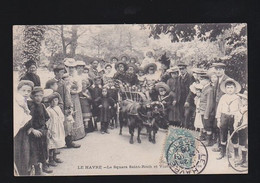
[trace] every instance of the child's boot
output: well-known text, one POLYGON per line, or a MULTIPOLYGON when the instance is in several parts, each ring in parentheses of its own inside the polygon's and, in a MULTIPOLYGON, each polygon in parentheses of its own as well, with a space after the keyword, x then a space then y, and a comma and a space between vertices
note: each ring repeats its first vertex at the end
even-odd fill
POLYGON ((61 159, 57 158, 57 155, 55 153, 53 157, 54 162, 59 163, 63 163, 63 161, 61 159))
POLYGON ((241 165, 247 163, 246 159, 247 153, 247 151, 242 151, 242 159, 236 162, 236 166, 239 165, 241 165))
POLYGON ((49 159, 48 165, 51 166, 56 167, 57 165, 55 161, 54 160, 53 155, 51 155, 50 154, 49 159))
POLYGON ((206 139, 206 140, 205 146, 209 147, 214 145, 213 144, 212 134, 208 135, 210 134, 207 134, 206 139))
POLYGON ((49 169, 48 165, 46 164, 48 163, 43 163, 42 166, 42 171, 46 173, 48 173, 48 174, 53 172, 53 170, 49 169))
POLYGON ((226 145, 222 145, 221 143, 220 147, 221 151, 220 149, 220 153, 218 157, 217 156, 217 160, 219 160, 225 157, 226 153, 226 145))

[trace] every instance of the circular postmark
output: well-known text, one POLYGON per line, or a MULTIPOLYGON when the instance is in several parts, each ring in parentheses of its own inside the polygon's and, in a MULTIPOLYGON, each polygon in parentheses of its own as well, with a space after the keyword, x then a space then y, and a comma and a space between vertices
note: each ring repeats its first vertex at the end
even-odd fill
POLYGON ((200 174, 205 168, 207 164, 208 160, 208 153, 207 149, 203 143, 199 140, 197 138, 179 137, 179 138, 173 141, 169 146, 167 150, 166 157, 166 158, 168 165, 172 171, 176 174, 200 174))

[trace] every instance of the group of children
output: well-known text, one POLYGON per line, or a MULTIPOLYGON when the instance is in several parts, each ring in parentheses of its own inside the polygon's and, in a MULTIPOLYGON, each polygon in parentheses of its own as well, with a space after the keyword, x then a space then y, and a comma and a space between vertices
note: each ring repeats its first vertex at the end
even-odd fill
MULTIPOLYGON (((117 113, 119 108, 120 88, 116 87, 117 80, 131 91, 143 92, 149 101, 158 101, 163 104, 164 108, 162 119, 164 120, 162 127, 166 129, 168 124, 182 127, 199 130, 201 140, 206 140, 206 146, 211 146, 216 143, 220 146, 215 150, 220 152, 219 160, 225 157, 228 132, 232 133, 235 129, 243 124, 247 124, 247 95, 240 93, 241 87, 239 83, 224 74, 225 65, 221 63, 214 63, 211 69, 207 71, 199 68, 194 68, 191 75, 187 70, 187 65, 182 62, 170 68, 170 61, 162 57, 159 61, 162 67, 158 69, 158 63, 153 61, 151 54, 148 54, 147 65, 137 64, 137 58, 129 59, 124 55, 119 62, 116 57, 111 58, 111 62, 103 66, 103 70, 98 69, 99 64, 97 60, 92 61, 90 68, 82 61, 76 61, 72 58, 64 60, 64 65, 58 65, 53 69, 55 78, 47 81, 44 89, 38 86, 40 82, 37 78, 38 85, 32 77, 22 78, 18 85, 15 111, 22 110, 23 117, 15 119, 15 166, 19 174, 26 175, 34 169, 36 175, 41 174, 41 170, 47 173, 53 172, 47 166, 55 166, 63 161, 56 157, 59 153, 58 149, 66 146, 70 148, 79 148, 80 146, 72 141, 83 138, 86 134, 97 130, 97 122, 101 122, 101 134, 109 133, 109 123, 112 129, 117 123, 117 113)), ((247 128, 234 135, 232 139, 234 146, 235 157, 238 158, 238 145, 242 146, 242 159, 237 161, 237 165, 245 166, 247 154, 247 128)), ((27 75, 37 75, 35 71, 30 72, 30 66, 36 67, 35 61, 29 61, 26 66, 28 71, 27 75)))

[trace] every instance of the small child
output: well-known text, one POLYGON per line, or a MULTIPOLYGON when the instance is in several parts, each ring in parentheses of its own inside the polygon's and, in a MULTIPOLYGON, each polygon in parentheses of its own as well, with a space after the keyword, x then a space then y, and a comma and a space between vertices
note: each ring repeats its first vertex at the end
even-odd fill
MULTIPOLYGON (((216 159, 219 160, 225 157, 226 153, 226 148, 228 132, 233 133, 234 129, 233 124, 234 126, 234 116, 239 110, 241 103, 239 96, 237 94, 241 89, 241 88, 240 84, 236 81, 232 79, 228 79, 221 83, 220 87, 221 91, 225 93, 220 99, 217 109, 216 114, 217 121, 217 125, 220 129, 221 150, 220 153, 219 157, 216 159)), ((238 151, 237 146, 238 146, 237 142, 238 138, 231 138, 232 142, 234 145, 234 149, 235 157, 239 156, 238 155, 238 151)))
POLYGON ((37 175, 41 175, 41 165, 39 164, 42 164, 42 171, 46 173, 52 173, 52 170, 49 169, 46 162, 47 158, 48 151, 47 146, 47 134, 48 130, 46 124, 46 123, 50 118, 48 112, 47 112, 45 107, 42 103, 43 93, 43 89, 40 87, 34 87, 33 91, 31 93, 31 97, 32 101, 28 102, 28 106, 30 111, 30 115, 32 116, 31 123, 31 127, 28 131, 30 144, 30 165, 33 165, 35 168, 35 174, 37 175))
POLYGON ((212 130, 213 126, 213 119, 212 121, 213 116, 211 116, 213 109, 213 99, 214 101, 213 94, 213 89, 211 85, 210 84, 210 77, 208 73, 206 71, 205 73, 200 75, 200 84, 203 85, 203 86, 200 98, 200 111, 203 124, 203 127, 206 132, 206 141, 205 146, 213 146, 212 130))
MULTIPOLYGON (((57 92, 58 88, 58 84, 56 79, 51 79, 47 81, 45 87, 45 89, 50 89, 54 91, 52 92, 57 92)), ((59 105, 62 110, 63 108, 63 101, 59 93, 58 97, 59 97, 58 105, 59 105)), ((49 107, 50 103, 48 102, 48 98, 46 97, 44 97, 43 100, 45 106, 48 107, 49 107)))
POLYGON ((172 104, 173 100, 173 96, 169 93, 170 91, 170 89, 168 85, 163 82, 158 82, 155 86, 155 88, 158 92, 159 93, 158 97, 158 101, 162 103, 164 106, 163 116, 162 117, 159 123, 159 127, 165 129, 167 129, 169 124, 168 125, 168 120, 171 119, 170 112, 169 114, 170 105, 172 104))
POLYGON ((200 98, 203 86, 200 84, 195 84, 194 86, 196 90, 196 95, 194 99, 194 102, 196 106, 196 113, 194 122, 194 126, 197 131, 200 131, 200 140, 205 140, 201 138, 203 138, 203 125, 201 116, 200 111, 200 98))
MULTIPOLYGON (((102 78, 98 76, 95 78, 94 79, 94 83, 89 89, 91 96, 93 101, 97 100, 96 99, 102 95, 102 84, 103 86, 102 78)), ((94 101, 93 105, 92 113, 93 117, 94 125, 94 129, 95 131, 99 130, 97 128, 97 122, 100 121, 99 116, 99 110, 98 106, 94 101)))
POLYGON ((247 146, 248 132, 248 127, 246 126, 248 123, 248 106, 247 91, 243 91, 245 92, 242 94, 237 94, 240 96, 242 105, 239 109, 239 111, 235 114, 235 118, 234 129, 239 128, 237 127, 245 126, 244 128, 238 131, 238 137, 240 148, 242 152, 242 159, 235 162, 236 167, 237 166, 239 165, 242 167, 246 167, 248 166, 247 161, 247 146))
POLYGON ((47 109, 46 109, 49 114, 50 118, 46 123, 48 130, 49 133, 48 138, 49 158, 49 165, 52 166, 57 166, 56 162, 57 163, 62 163, 62 162, 58 157, 57 159, 57 155, 55 152, 56 149, 61 148, 65 146, 65 137, 64 124, 63 126, 64 120, 64 115, 61 110, 62 109, 58 106, 59 100, 59 93, 55 92, 48 97, 50 105, 47 109))
POLYGON ((103 88, 102 91, 102 96, 97 98, 95 101, 97 104, 98 108, 100 108, 100 114, 101 128, 101 132, 102 134, 106 133, 110 133, 108 131, 108 126, 111 119, 112 115, 111 111, 112 107, 115 107, 115 103, 113 99, 112 98, 108 96, 108 93, 107 88, 103 88))

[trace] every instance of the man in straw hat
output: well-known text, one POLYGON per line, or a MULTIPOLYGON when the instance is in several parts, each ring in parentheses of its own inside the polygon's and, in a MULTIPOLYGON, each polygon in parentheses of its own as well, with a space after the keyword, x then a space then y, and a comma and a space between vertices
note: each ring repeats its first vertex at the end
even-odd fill
MULTIPOLYGON (((217 79, 217 80, 214 87, 215 107, 216 105, 215 110, 221 97, 224 93, 221 91, 220 86, 226 80, 230 78, 225 73, 225 69, 226 65, 223 63, 213 63, 212 65, 212 69, 213 67, 216 73, 217 79)), ((219 128, 216 128, 216 135, 218 139, 218 146, 217 148, 213 148, 213 152, 218 152, 222 149, 220 149, 221 144, 220 143, 220 137, 219 128)), ((217 121, 215 118, 215 123, 217 123, 217 121)))
POLYGON ((187 71, 187 64, 183 62, 180 62, 176 65, 179 67, 180 73, 180 77, 179 75, 181 93, 180 98, 180 111, 182 118, 182 127, 189 128, 189 126, 188 126, 191 122, 190 110, 190 106, 188 102, 186 102, 187 97, 189 93, 189 88, 191 84, 195 81, 191 74, 190 75, 187 71))
POLYGON ((237 166, 239 165, 242 167, 247 167, 247 152, 248 146, 247 142, 248 138, 248 127, 246 126, 248 123, 248 98, 247 91, 243 91, 245 92, 242 94, 238 94, 239 97, 240 95, 242 105, 241 106, 239 110, 235 115, 235 118, 234 129, 238 128, 245 125, 245 127, 238 131, 238 139, 240 148, 242 152, 242 159, 235 162, 236 167, 237 166))
MULTIPOLYGON (((233 124, 234 126, 234 116, 239 110, 241 103, 239 96, 237 94, 241 89, 241 85, 236 81, 232 79, 228 79, 221 83, 220 88, 223 93, 226 93, 220 98, 216 112, 217 124, 220 129, 221 150, 220 153, 219 157, 217 158, 218 160, 223 158, 224 156, 225 158, 226 150, 228 132, 230 131, 230 135, 234 130, 233 124)), ((238 151, 237 146, 238 148, 237 138, 233 137, 235 138, 232 138, 232 143, 234 144, 234 148, 235 156, 236 158, 238 155, 238 151)))

